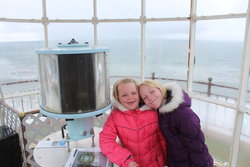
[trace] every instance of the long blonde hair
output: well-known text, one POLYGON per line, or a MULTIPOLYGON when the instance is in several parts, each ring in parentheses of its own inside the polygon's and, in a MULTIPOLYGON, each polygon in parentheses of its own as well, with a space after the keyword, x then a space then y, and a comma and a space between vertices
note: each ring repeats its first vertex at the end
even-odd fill
POLYGON ((143 85, 144 85, 148 86, 152 88, 156 88, 160 90, 160 91, 164 98, 165 97, 167 96, 167 91, 166 87, 165 87, 161 84, 156 81, 152 80, 146 80, 142 82, 139 86, 139 87, 143 85))
POLYGON ((121 84, 132 83, 136 84, 135 85, 138 92, 138 84, 137 83, 134 79, 127 77, 116 81, 113 87, 113 96, 118 102, 119 100, 118 95, 119 97, 118 86, 121 84))

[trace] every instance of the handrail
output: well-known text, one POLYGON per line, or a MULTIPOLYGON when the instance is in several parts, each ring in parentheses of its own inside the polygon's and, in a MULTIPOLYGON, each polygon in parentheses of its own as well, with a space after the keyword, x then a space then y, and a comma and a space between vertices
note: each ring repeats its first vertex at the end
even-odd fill
MULTIPOLYGON (((161 80, 167 80, 174 81, 187 82, 187 80, 181 79, 166 78, 162 77, 155 77, 155 72, 154 74, 153 72, 151 77, 145 77, 146 79, 161 80)), ((39 80, 26 80, 22 81, 10 82, 5 83, 1 83, 2 86, 7 85, 22 84, 22 83, 39 82, 39 80)), ((219 85, 220 84, 215 84, 211 82, 211 86, 214 86, 226 88, 238 90, 238 88, 233 87, 229 86, 219 85)), ((138 79, 141 77, 137 76, 124 76, 121 75, 117 76, 112 76, 109 78, 120 78, 125 77, 138 78, 138 79)), ((208 84, 208 82, 200 81, 195 81, 192 83, 207 84, 208 84)), ((247 91, 250 92, 250 90, 247 91)), ((208 80, 210 79, 209 77, 208 80)))
POLYGON ((18 133, 20 142, 21 149, 23 153, 23 167, 27 167, 27 163, 26 162, 27 160, 25 154, 26 156, 26 151, 25 146, 26 140, 23 134, 23 130, 26 128, 22 125, 22 118, 25 118, 20 116, 23 115, 20 113, 23 113, 12 107, 3 101, 0 101, 0 109, 2 109, 4 118, 4 124, 6 125, 18 133))
POLYGON ((1 104, 10 110, 11 110, 17 114, 20 115, 21 111, 18 110, 9 105, 5 102, 4 101, 0 101, 0 105, 1 104))
MULTIPOLYGON (((221 103, 219 104, 230 103, 231 104, 233 99, 233 102, 234 103, 236 103, 237 99, 236 93, 237 95, 238 88, 230 86, 221 85, 212 83, 212 79, 213 78, 209 77, 208 82, 200 81, 194 81, 193 84, 198 84, 197 87, 193 87, 193 92, 203 96, 210 97, 208 98, 224 99, 223 101, 219 100, 221 103), (229 91, 222 91, 220 90, 226 89, 229 91), (228 99, 232 99, 231 101, 229 102, 228 99), (206 86, 205 90, 204 86, 206 86)), ((11 94, 4 94, 5 98, 5 101, 14 108, 18 109, 23 112, 36 110, 39 109, 39 89, 37 84, 37 87, 22 92, 11 94)), ((185 84, 187 84, 187 80, 181 79, 170 78, 162 77, 156 77, 156 74, 153 72, 151 76, 144 77, 146 78, 144 79, 149 79, 163 81, 174 81, 179 82, 185 84)), ((17 81, 15 82, 2 83, 3 89, 5 85, 6 86, 18 84, 23 84, 30 83, 39 82, 39 80, 34 79, 32 80, 17 81)), ((121 75, 117 76, 110 76, 110 79, 129 77, 134 78, 140 80, 140 77, 131 75, 132 76, 124 76, 121 75)), ((246 99, 246 103, 250 103, 250 97, 249 95, 246 99)), ((250 93, 249 89, 246 93, 250 93)), ((110 88, 112 89, 112 85, 110 88)), ((213 103, 216 104, 218 103, 213 103)))
MULTIPOLYGON (((207 90, 206 94, 209 96, 212 95, 218 95, 224 97, 228 97, 221 94, 216 94, 211 92, 212 89, 210 88, 214 87, 225 88, 233 90, 238 90, 240 89, 235 87, 222 85, 212 83, 212 79, 210 76, 208 79, 208 82, 202 81, 193 81, 194 84, 208 85, 207 90)), ((153 72, 151 77, 145 77, 145 79, 159 80, 176 81, 180 82, 187 83, 187 80, 183 79, 178 79, 162 77, 156 77, 156 74, 153 72)), ((129 77, 136 78, 140 79, 139 78, 138 76, 113 76, 110 78, 116 78, 129 77)), ((206 93, 201 91, 196 90, 196 92, 201 93, 206 93)), ((250 93, 250 90, 248 90, 247 93, 250 93)), ((237 98, 234 97, 229 97, 235 99, 237 98)))
POLYGON ((14 130, 19 134, 20 144, 22 148, 23 156, 23 167, 32 166, 40 166, 34 161, 33 154, 33 149, 34 147, 38 142, 42 138, 49 134, 58 130, 65 121, 61 119, 52 118, 43 116, 40 112, 39 110, 35 110, 27 112, 21 112, 5 103, 4 101, 0 101, 0 109, 3 109, 4 114, 4 118, 5 124, 14 130))
MULTIPOLYGON (((223 97, 227 97, 227 96, 220 94, 218 94, 212 93, 211 89, 212 87, 225 88, 232 90, 239 90, 239 88, 217 84, 212 83, 212 79, 210 76, 208 79, 208 82, 202 81, 193 81, 194 84, 207 85, 207 90, 206 94, 209 96, 212 95, 219 95, 223 97)), ((160 80, 175 81, 180 82, 187 83, 187 80, 183 79, 177 79, 162 77, 156 77, 156 75, 153 71, 152 76, 148 77, 145 77, 145 79, 160 80)), ((39 82, 40 81, 35 79, 33 80, 28 80, 12 82, 3 83, 0 85, 5 86, 19 84, 35 82, 39 82)), ((111 80, 113 78, 119 78, 128 77, 140 79, 140 76, 124 76, 120 75, 118 76, 110 76, 111 80)), ((7 99, 17 97, 24 96, 23 94, 21 95, 10 96, 4 97, 7 99)), ((36 91, 35 89, 31 89, 33 90, 29 90, 26 92, 36 91)), ((201 93, 205 93, 201 91, 195 90, 196 92, 201 93)), ((248 90, 247 93, 250 93, 250 90, 248 90)), ((235 97, 231 97, 229 98, 234 98, 235 100, 235 97)), ((38 93, 33 93, 36 94, 38 93)))
POLYGON ((39 82, 39 80, 26 80, 22 81, 10 82, 5 83, 1 83, 1 85, 11 85, 24 83, 37 82, 39 82))

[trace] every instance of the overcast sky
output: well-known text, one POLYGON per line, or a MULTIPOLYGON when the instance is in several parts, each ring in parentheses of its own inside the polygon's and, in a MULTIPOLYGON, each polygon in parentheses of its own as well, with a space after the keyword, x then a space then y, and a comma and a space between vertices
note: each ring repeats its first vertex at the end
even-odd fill
MULTIPOLYGON (((235 40, 242 41, 244 35, 245 19, 230 19, 226 20, 202 21, 197 22, 197 32, 196 37, 199 39, 235 40)), ((93 11, 92 0, 47 0, 47 14, 50 19, 91 19, 93 11)), ((98 18, 139 18, 141 13, 140 10, 140 6, 141 0, 97 0, 97 12, 98 18)), ((0 18, 11 18, 40 19, 42 16, 42 0, 0 0, 0 18)), ((40 40, 44 40, 43 27, 41 24, 33 23, 25 23, 25 24, 5 22, 0 22, 0 42, 11 41, 19 41, 40 40)), ((159 17, 186 17, 189 13, 189 6, 190 0, 176 0, 172 1, 168 0, 146 0, 146 15, 148 18, 159 17)), ((197 0, 197 16, 233 13, 245 13, 247 10, 247 6, 248 0, 197 0)), ((147 23, 146 28, 147 37, 162 37, 182 39, 186 38, 188 31, 188 22, 162 22, 160 23, 147 23)), ((49 38, 53 40, 58 40, 75 36, 83 36, 86 38, 93 38, 93 24, 49 24, 49 38)), ((140 23, 117 23, 107 24, 98 24, 100 35, 104 38, 110 38, 114 37, 121 38, 140 34, 140 23)))

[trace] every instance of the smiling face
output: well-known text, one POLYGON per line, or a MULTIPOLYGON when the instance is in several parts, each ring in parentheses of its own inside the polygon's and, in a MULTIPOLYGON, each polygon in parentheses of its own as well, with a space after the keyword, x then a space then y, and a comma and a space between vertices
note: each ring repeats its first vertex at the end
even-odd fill
POLYGON ((142 99, 146 105, 153 109, 158 109, 161 105, 163 100, 163 96, 161 92, 158 88, 154 88, 147 85, 141 85, 139 89, 139 92, 142 99))
POLYGON ((131 82, 129 83, 122 83, 118 85, 118 99, 119 101, 126 109, 131 110, 137 109, 139 106, 139 96, 137 88, 135 84, 131 82))

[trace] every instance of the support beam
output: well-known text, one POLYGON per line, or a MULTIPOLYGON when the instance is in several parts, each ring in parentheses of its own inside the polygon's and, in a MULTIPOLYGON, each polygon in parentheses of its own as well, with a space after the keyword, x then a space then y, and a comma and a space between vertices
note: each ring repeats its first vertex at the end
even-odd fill
POLYGON ((247 92, 249 73, 250 63, 250 5, 250 0, 249 0, 248 5, 248 12, 246 20, 245 33, 244 46, 243 50, 242 61, 241 76, 239 92, 236 110, 236 114, 234 126, 232 147, 230 154, 230 161, 231 167, 236 167, 237 165, 238 156, 240 141, 244 116, 244 115, 241 111, 240 113, 241 106, 245 106, 246 102, 246 98, 247 92))
POLYGON ((141 59, 140 68, 141 66, 140 73, 141 71, 140 76, 140 81, 142 82, 144 80, 145 74, 144 75, 145 69, 145 36, 146 22, 146 18, 145 14, 146 8, 146 0, 141 0, 141 15, 140 19, 141 29, 141 59))
POLYGON ((188 82, 187 87, 188 92, 192 92, 193 73, 194 59, 195 45, 195 41, 196 23, 196 8, 197 4, 196 0, 191 0, 190 15, 189 35, 189 37, 188 60, 187 78, 188 82))
POLYGON ((46 1, 47 0, 43 0, 42 2, 43 12, 42 22, 44 29, 44 34, 45 46, 47 49, 49 44, 48 43, 48 28, 49 20, 47 16, 46 1))

